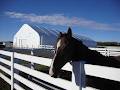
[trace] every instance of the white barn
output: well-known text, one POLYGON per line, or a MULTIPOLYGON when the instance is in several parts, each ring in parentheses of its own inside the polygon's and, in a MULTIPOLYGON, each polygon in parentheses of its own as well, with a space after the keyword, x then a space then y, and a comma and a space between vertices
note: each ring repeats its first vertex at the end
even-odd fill
MULTIPOLYGON (((13 41, 13 47, 16 48, 30 48, 28 49, 33 48, 43 48, 47 46, 47 47, 52 48, 55 44, 59 31, 53 30, 49 30, 45 28, 41 27, 34 26, 26 24, 24 24, 20 29, 14 36, 13 41)), ((94 47, 96 46, 96 42, 86 37, 84 37, 79 35, 75 35, 73 36, 83 41, 83 44, 84 42, 87 46, 94 47)))

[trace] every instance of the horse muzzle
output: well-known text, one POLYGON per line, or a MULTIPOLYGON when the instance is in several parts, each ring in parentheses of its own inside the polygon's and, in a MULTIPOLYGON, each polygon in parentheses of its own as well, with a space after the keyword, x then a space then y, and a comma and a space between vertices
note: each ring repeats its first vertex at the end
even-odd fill
POLYGON ((54 73, 52 69, 50 69, 49 72, 49 74, 51 77, 58 78, 58 74, 54 73))

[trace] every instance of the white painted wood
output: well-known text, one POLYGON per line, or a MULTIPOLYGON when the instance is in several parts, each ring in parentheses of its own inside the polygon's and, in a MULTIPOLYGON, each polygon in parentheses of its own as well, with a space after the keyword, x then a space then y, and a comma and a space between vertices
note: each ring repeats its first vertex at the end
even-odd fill
MULTIPOLYGON (((47 58, 39 57, 28 55, 18 53, 14 53, 14 57, 17 58, 30 62, 32 62, 38 64, 45 65, 46 66, 50 66, 51 64, 52 59, 47 58)), ((72 68, 70 64, 68 63, 61 69, 65 70, 72 71, 72 68)))
POLYGON ((120 52, 120 48, 107 48, 107 50, 111 51, 115 51, 118 52, 116 51, 120 52))
POLYGON ((79 87, 72 83, 72 82, 58 78, 57 79, 50 77, 50 75, 44 73, 34 70, 33 70, 29 68, 15 63, 14 66, 15 68, 21 71, 33 76, 40 79, 52 84, 53 84, 62 88, 69 90, 78 90, 79 87), (71 89, 71 87, 72 87, 72 88, 71 89))
POLYGON ((94 50, 101 53, 106 53, 107 50, 94 50))
POLYGON ((39 80, 35 78, 33 78, 31 79, 43 85, 52 89, 53 90, 61 90, 57 88, 50 85, 46 84, 43 82, 42 82, 39 80))
POLYGON ((66 63, 64 67, 63 65, 63 69, 62 67, 63 70, 72 71, 72 67, 70 63, 66 63))
POLYGON ((6 73, 10 75, 11 75, 11 71, 5 67, 1 65, 0 64, 0 69, 6 73))
POLYGON ((109 52, 110 56, 120 56, 120 52, 115 52, 111 51, 109 52))
POLYGON ((14 88, 17 90, 25 90, 25 89, 18 85, 19 84, 14 83, 14 88))
POLYGON ((0 62, 1 62, 9 66, 11 66, 11 62, 7 60, 0 57, 0 62))
POLYGON ((23 77, 15 73, 14 74, 15 79, 19 81, 29 87, 34 90, 46 90, 44 88, 36 84, 31 81, 30 81, 23 77))
POLYGON ((90 87, 87 87, 83 90, 101 90, 99 89, 98 89, 90 87))
POLYGON ((9 84, 11 85, 11 80, 7 77, 1 73, 0 72, 0 77, 4 80, 9 84))
POLYGON ((103 55, 106 55, 106 52, 101 52, 103 53, 99 52, 103 55))
POLYGON ((10 56, 11 58, 12 52, 1 50, 0 49, 0 54, 7 55, 5 56, 10 56))
POLYGON ((85 67, 85 73, 88 75, 92 76, 99 77, 111 80, 118 81, 120 82, 120 69, 118 68, 107 67, 95 65, 86 64, 85 67))
MULTIPOLYGON (((65 89, 72 90, 78 90, 79 88, 75 83, 65 80, 58 78, 56 79, 51 77, 47 74, 33 70, 29 68, 15 63, 16 64, 14 64, 9 61, 2 58, 0 58, 0 62, 1 62, 12 67, 11 68, 12 71, 11 71, 3 66, 0 65, 0 69, 11 76, 11 81, 7 79, 6 78, 3 74, 0 73, 0 77, 1 77, 7 82, 10 84, 13 83, 14 88, 23 90, 24 89, 17 84, 16 83, 14 84, 14 81, 12 81, 12 77, 13 78, 15 77, 11 74, 17 75, 16 78, 24 84, 26 82, 28 83, 32 83, 29 85, 34 85, 36 84, 32 84, 34 83, 30 81, 30 82, 20 76, 16 74, 14 74, 14 71, 12 69, 15 68, 26 73, 31 75, 35 77, 43 80, 60 87, 65 89), (20 79, 21 77, 23 80, 23 81, 20 79), (25 82, 23 82, 24 80, 25 82), (14 66, 16 67, 13 67, 14 66)), ((91 65, 85 64, 85 72, 87 75, 103 78, 112 80, 120 82, 120 69, 116 68, 100 66, 96 65, 91 65)), ((13 57, 24 60, 26 61, 35 63, 40 64, 47 66, 50 66, 51 62, 52 59, 45 58, 32 56, 30 55, 21 54, 17 53, 12 54, 12 52, 11 52, 0 50, 0 54, 7 55, 7 56, 11 56, 11 60, 12 58, 13 60, 13 57)), ((101 47, 99 50, 97 49, 99 52, 105 55, 108 55, 113 56, 120 55, 120 50, 116 49, 108 49, 104 48, 102 51, 101 47)), ((72 67, 68 62, 62 69, 64 70, 71 71, 72 71, 72 67)), ((14 62, 12 60, 10 61, 14 62)), ((95 47, 94 50, 96 49, 95 47)))
MULTIPOLYGON (((31 62, 31 69, 34 69, 34 64, 35 63, 31 62)), ((31 52, 32 57, 34 54, 32 49, 31 52)))
POLYGON ((52 59, 47 58, 39 57, 28 55, 17 53, 14 54, 15 58, 18 58, 26 61, 31 62, 38 64, 41 64, 46 66, 50 66, 51 62, 52 59))
MULTIPOLYGON (((0 77, 4 80, 9 84, 11 85, 11 80, 1 73, 0 72, 0 77)), ((11 75, 11 71, 8 69, 0 65, 0 69, 6 73, 10 75, 11 75)), ((24 90, 24 89, 15 83, 14 86, 15 89, 20 90, 24 90)))
POLYGON ((105 51, 107 49, 105 48, 90 48, 88 49, 100 51, 105 51))
POLYGON ((11 59, 11 90, 15 89, 14 88, 14 52, 12 52, 11 59))
POLYGON ((106 56, 120 56, 120 48, 90 48, 91 50, 95 50, 106 56))

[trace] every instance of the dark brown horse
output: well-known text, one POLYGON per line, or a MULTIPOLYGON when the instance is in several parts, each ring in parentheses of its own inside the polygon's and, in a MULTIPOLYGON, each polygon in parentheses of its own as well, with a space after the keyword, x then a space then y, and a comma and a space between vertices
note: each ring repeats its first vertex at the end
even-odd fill
POLYGON ((87 63, 90 64, 99 65, 113 67, 120 68, 120 61, 118 60, 114 57, 109 57, 105 56, 94 50, 91 50, 86 46, 81 42, 83 41, 78 40, 73 37, 72 36, 72 32, 71 28, 69 28, 67 33, 61 33, 60 31, 60 34, 58 38, 56 48, 56 52, 52 62, 51 65, 49 72, 49 74, 53 77, 57 77, 58 73, 59 73, 61 68, 68 62, 73 61, 83 60, 87 63))

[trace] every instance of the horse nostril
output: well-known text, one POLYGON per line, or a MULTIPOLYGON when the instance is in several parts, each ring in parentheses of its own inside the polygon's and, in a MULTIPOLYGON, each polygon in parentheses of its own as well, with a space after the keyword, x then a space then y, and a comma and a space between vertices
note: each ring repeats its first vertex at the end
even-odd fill
POLYGON ((49 75, 52 76, 53 76, 54 73, 53 72, 49 72, 49 75))
POLYGON ((49 75, 52 76, 53 74, 53 70, 50 66, 49 73, 49 75))

